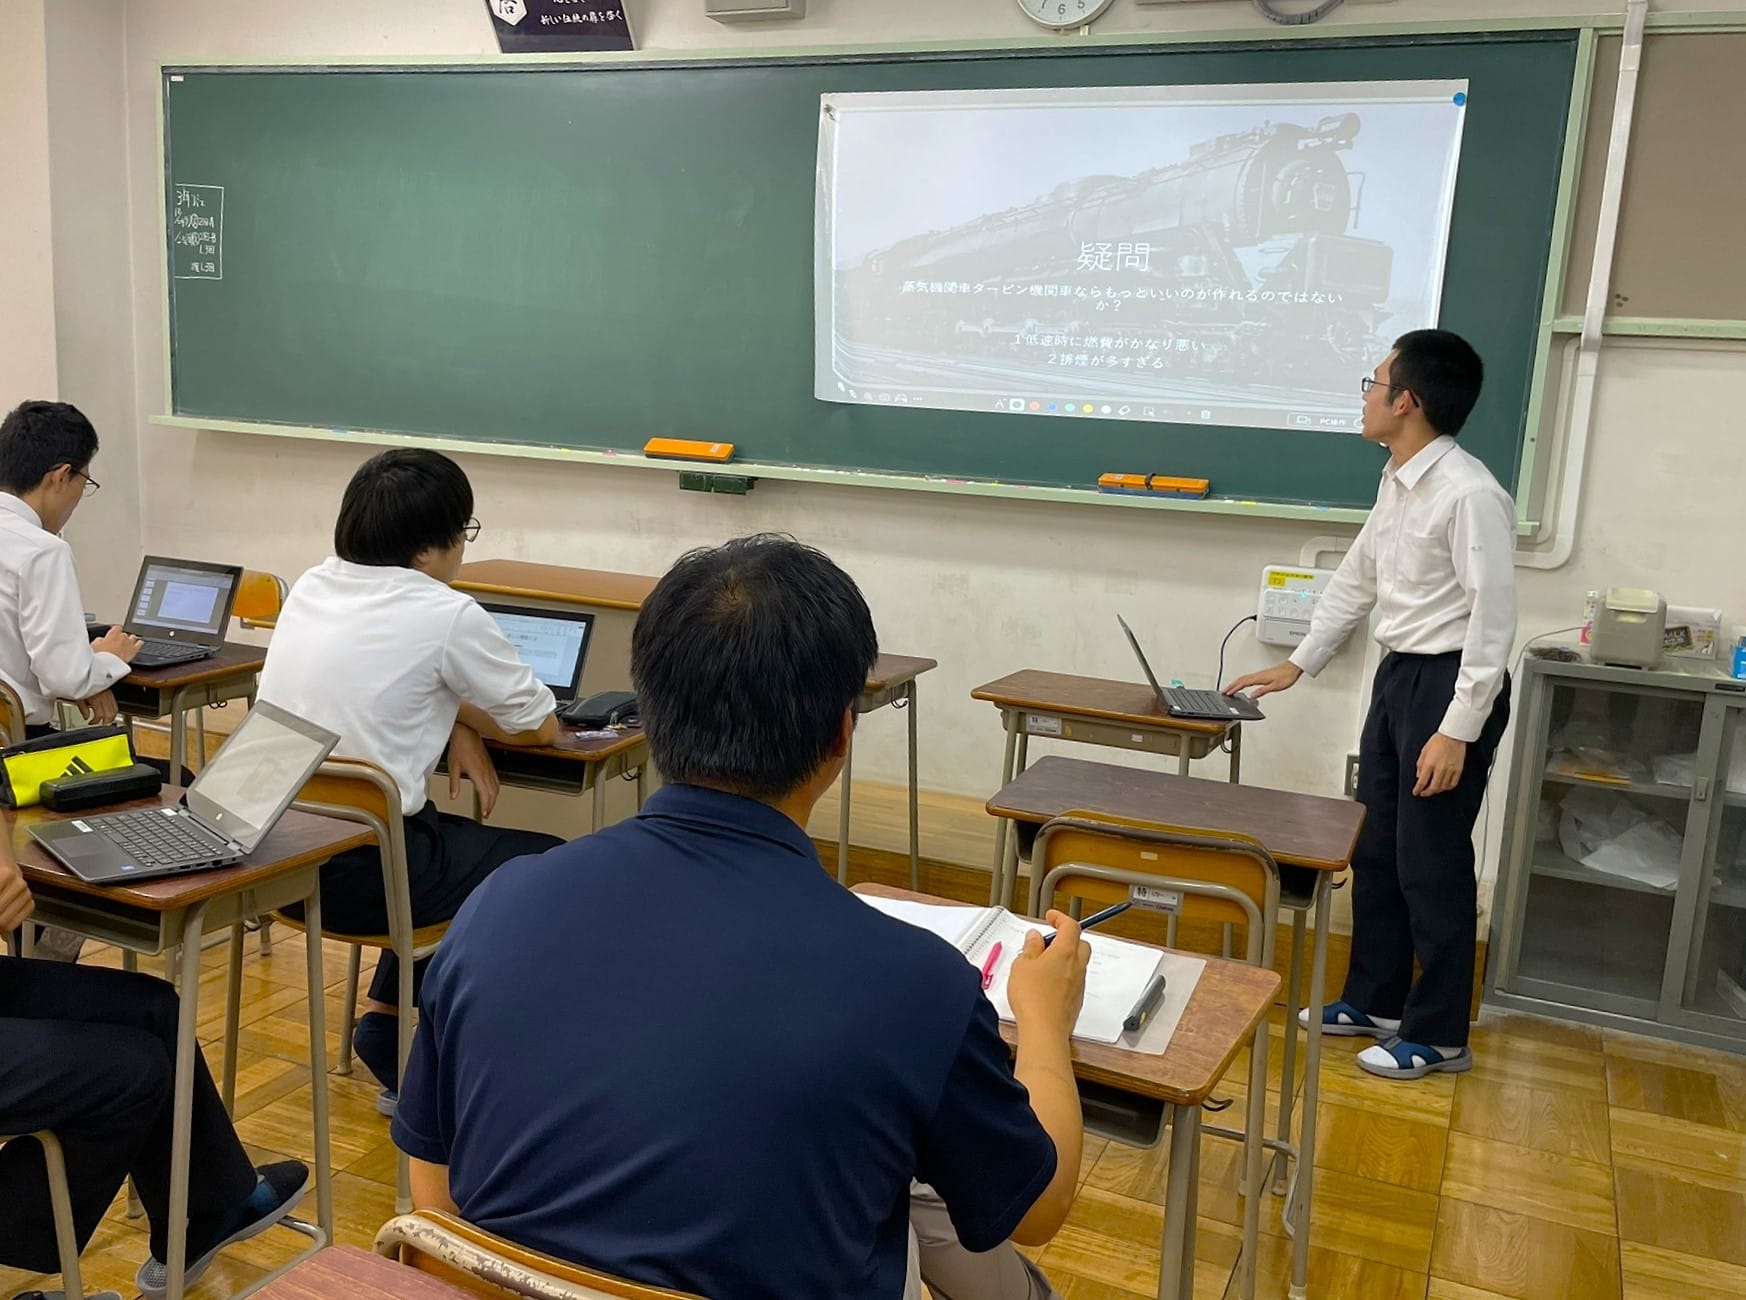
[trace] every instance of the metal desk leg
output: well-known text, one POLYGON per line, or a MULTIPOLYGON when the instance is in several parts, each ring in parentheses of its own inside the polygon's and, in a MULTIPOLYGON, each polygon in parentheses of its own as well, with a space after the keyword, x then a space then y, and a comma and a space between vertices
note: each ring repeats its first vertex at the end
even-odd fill
POLYGON ((1331 873, 1319 873, 1315 899, 1316 916, 1311 978, 1308 993, 1308 1028, 1305 1058, 1306 1073, 1296 1193, 1291 1209, 1295 1208, 1294 1258, 1289 1300, 1306 1300, 1307 1273, 1314 1171, 1325 973, 1331 903, 1331 873))
POLYGON ((1240 777, 1242 729, 1241 722, 1233 725, 1230 732, 1230 744, 1229 783, 1239 783, 1240 777))
POLYGON ((240 921, 232 925, 230 942, 225 1033, 224 1039, 225 1053, 222 1088, 222 1098, 227 1113, 234 1114, 240 1015, 242 965, 245 928, 240 921))
POLYGON ((200 1051, 197 1034, 202 928, 206 904, 194 904, 186 913, 180 951, 182 974, 174 1078, 169 1199, 167 1217, 166 1300, 183 1300, 192 1132, 191 1116, 196 1054, 200 1051))
POLYGON ((170 719, 169 784, 179 785, 186 770, 187 742, 186 716, 181 706, 181 695, 179 691, 173 698, 170 719))
POLYGON ((1171 1137, 1158 1293, 1159 1300, 1192 1300, 1194 1221, 1197 1209, 1195 1196, 1200 1126, 1200 1107, 1172 1105, 1170 1109, 1171 1137))
MULTIPOLYGON (((1007 837, 1001 875, 1001 894, 995 901, 1011 910, 1014 904, 1019 856, 1019 834, 1015 824, 1007 837)), ((1014 779, 1025 770, 1028 756, 1028 733, 1022 730, 1017 737, 1015 767, 1009 779, 1014 779)))
POLYGON ((1189 776, 1191 772, 1191 756, 1190 747, 1187 737, 1179 735, 1177 739, 1178 749, 1178 775, 1189 776))
MULTIPOLYGON (((1282 1081, 1278 1136, 1280 1145, 1290 1147, 1292 1140, 1291 1122, 1295 1100, 1295 1070, 1298 1032, 1298 1013, 1301 1005, 1302 989, 1301 973, 1306 931, 1306 911, 1292 909, 1292 935, 1288 964, 1288 990, 1282 1066, 1282 1081)), ((1275 1158, 1273 1192, 1280 1196, 1286 1192, 1291 1156, 1282 1150, 1275 1158)))
POLYGON ((327 1242, 333 1242, 335 1229, 329 1122, 329 1098, 326 1058, 325 987, 323 963, 320 886, 318 877, 305 905, 305 928, 307 971, 307 994, 309 1002, 310 1068, 318 1223, 325 1233, 327 1242))
POLYGON ((919 892, 919 820, 918 753, 916 703, 916 684, 913 679, 905 686, 908 734, 910 889, 919 892))
MULTIPOLYGON (((1009 833, 1016 836, 1016 828, 1009 827, 1006 818, 996 818, 995 844, 991 872, 990 905, 999 904, 1003 896, 1002 879, 1009 833)), ((1009 710, 1003 710, 1003 716, 1006 732, 1006 741, 1001 780, 998 789, 1004 789, 1013 779, 1019 727, 1019 715, 1009 710)))
POLYGON ((852 772, 853 738, 852 733, 845 754, 844 764, 839 780, 840 805, 839 818, 839 832, 837 850, 837 878, 839 883, 846 886, 848 882, 848 858, 852 772))
POLYGON ((606 823, 605 793, 606 789, 606 780, 599 764, 593 764, 594 774, 590 832, 599 831, 606 823))

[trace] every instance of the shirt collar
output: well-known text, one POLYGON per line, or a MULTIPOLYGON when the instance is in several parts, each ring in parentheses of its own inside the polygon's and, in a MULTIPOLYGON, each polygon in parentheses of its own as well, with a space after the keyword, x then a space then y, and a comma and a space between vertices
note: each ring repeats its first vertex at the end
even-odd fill
POLYGON ((813 862, 818 863, 817 849, 806 832, 787 816, 768 805, 747 797, 695 785, 666 784, 647 800, 639 818, 668 818, 717 827, 729 832, 768 840, 813 862))
POLYGON ((1456 439, 1447 435, 1440 435, 1414 455, 1406 464, 1395 468, 1384 468, 1385 477, 1392 477, 1410 492, 1426 473, 1454 447, 1456 439))
POLYGON ((42 528, 42 520, 35 510, 21 498, 10 493, 0 492, 0 507, 9 511, 38 528, 42 528))

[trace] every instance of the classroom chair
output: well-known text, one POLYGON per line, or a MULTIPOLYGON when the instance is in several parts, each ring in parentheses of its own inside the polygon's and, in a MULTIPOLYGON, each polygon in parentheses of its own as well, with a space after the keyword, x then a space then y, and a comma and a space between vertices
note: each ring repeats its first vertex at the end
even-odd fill
POLYGON ((532 1300, 700 1300, 686 1293, 630 1282, 524 1248, 439 1210, 422 1210, 402 1214, 385 1224, 375 1238, 376 1253, 437 1276, 472 1293, 489 1297, 526 1297, 532 1300))
MULTIPOLYGON (((1075 916, 1081 902, 1115 903, 1129 900, 1131 886, 1140 885, 1179 892, 1181 901, 1168 922, 1168 943, 1174 947, 1179 919, 1243 926, 1246 936, 1245 962, 1269 970, 1273 960, 1274 921, 1280 905, 1280 873, 1275 859, 1259 841, 1245 835, 1197 830, 1076 810, 1052 819, 1039 830, 1033 852, 1033 886, 1029 909, 1034 917, 1063 894, 1075 916)), ((1208 1125, 1202 1131, 1244 1143, 1244 1217, 1237 1295, 1252 1300, 1255 1290, 1264 1150, 1279 1150, 1279 1144, 1266 1136, 1265 1112, 1269 1026, 1263 1017, 1252 1039, 1245 1124, 1242 1131, 1208 1125)), ((1179 1172, 1172 1169, 1169 1182, 1176 1184, 1179 1172)))
POLYGON ((115 1292, 106 1292, 87 1298, 83 1290, 78 1247, 72 1214, 70 1191, 61 1147, 53 1132, 43 1130, 27 1134, 11 1135, 0 1134, 0 1148, 18 1140, 33 1139, 42 1145, 60 1262, 63 1294, 68 1300, 120 1300, 115 1292))
MULTIPOLYGON (((350 946, 345 1014, 341 1022, 341 1041, 336 1074, 352 1073, 352 1036, 356 1021, 363 948, 394 951, 399 960, 399 1036, 398 1047, 399 1071, 404 1075, 413 1040, 413 962, 432 953, 449 926, 447 921, 415 929, 411 920, 410 888, 398 787, 380 767, 362 760, 328 759, 309 780, 292 806, 303 811, 360 824, 371 830, 381 850, 389 934, 351 934, 323 927, 322 935, 350 946)), ((241 926, 232 935, 229 1016, 238 1015, 241 974, 241 926)), ((402 1151, 397 1158, 397 1213, 411 1209, 407 1159, 402 1151)), ((234 1094, 234 1070, 227 1052, 223 1093, 228 1108, 234 1094)), ((302 919, 279 910, 271 918, 302 931, 302 919)))
POLYGON ((239 583, 232 612, 243 628, 271 630, 275 625, 288 591, 286 582, 275 574, 263 571, 244 570, 239 583))
POLYGON ((22 702, 15 689, 7 683, 0 681, 0 742, 7 746, 23 743, 26 735, 26 713, 22 702))

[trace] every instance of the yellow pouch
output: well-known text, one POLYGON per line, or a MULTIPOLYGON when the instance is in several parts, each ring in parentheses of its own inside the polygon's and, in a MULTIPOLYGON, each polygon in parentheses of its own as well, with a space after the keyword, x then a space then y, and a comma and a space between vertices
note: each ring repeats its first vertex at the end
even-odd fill
POLYGON ((59 732, 0 750, 0 803, 13 810, 38 804, 41 784, 48 780, 127 768, 136 762, 126 730, 115 726, 98 726, 59 732))

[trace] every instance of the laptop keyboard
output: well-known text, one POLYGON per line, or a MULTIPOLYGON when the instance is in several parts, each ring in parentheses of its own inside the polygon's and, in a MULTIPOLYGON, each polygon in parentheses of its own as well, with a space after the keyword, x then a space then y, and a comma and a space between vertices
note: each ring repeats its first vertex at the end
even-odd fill
POLYGON ((91 819, 90 824, 147 867, 169 867, 204 864, 234 855, 229 842, 208 831, 192 818, 185 816, 167 816, 160 810, 141 810, 133 812, 110 814, 98 819, 91 819))
POLYGON ((141 665, 162 666, 191 661, 209 656, 212 652, 209 648, 166 640, 144 639, 142 649, 134 662, 141 665))
POLYGON ((1170 709, 1181 713, 1202 714, 1214 717, 1227 717, 1232 715, 1232 701, 1221 692, 1214 690, 1169 687, 1161 689, 1170 709))

